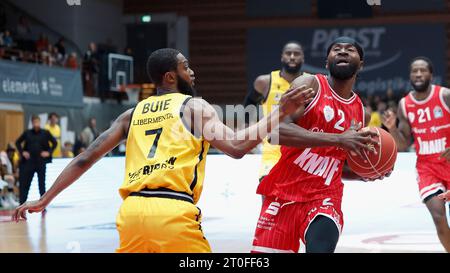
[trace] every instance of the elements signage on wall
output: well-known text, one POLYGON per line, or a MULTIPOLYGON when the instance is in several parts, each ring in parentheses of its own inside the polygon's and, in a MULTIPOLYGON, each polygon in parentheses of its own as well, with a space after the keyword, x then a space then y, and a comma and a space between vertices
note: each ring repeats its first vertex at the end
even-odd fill
POLYGON ((61 68, 50 67, 42 65, 22 63, 2 60, 0 63, 0 102, 6 102, 30 104, 83 107, 82 99, 83 93, 80 71, 61 68))

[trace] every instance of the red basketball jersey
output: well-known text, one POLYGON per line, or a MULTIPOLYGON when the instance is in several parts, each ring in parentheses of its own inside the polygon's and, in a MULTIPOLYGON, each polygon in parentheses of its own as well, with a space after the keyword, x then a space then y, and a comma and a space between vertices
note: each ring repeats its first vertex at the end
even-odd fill
MULTIPOLYGON (((343 192, 343 184, 341 180, 342 170, 346 157, 346 151, 338 147, 319 147, 302 149, 293 147, 281 146, 281 158, 259 185, 257 193, 267 196, 274 196, 286 200, 301 202, 330 198, 341 200, 343 192)), ((298 125, 313 132, 342 133, 350 128, 352 120, 364 123, 364 108, 360 99, 354 92, 348 100, 339 96, 330 86, 326 76, 317 74, 316 79, 319 83, 319 89, 314 99, 306 108, 303 117, 298 120, 298 125)))
POLYGON ((400 101, 400 106, 405 116, 408 120, 410 125, 414 140, 418 162, 428 162, 432 163, 437 162, 444 162, 446 159, 440 159, 439 156, 445 149, 445 148, 450 146, 450 110, 446 104, 443 97, 443 90, 442 86, 432 85, 430 94, 425 100, 419 101, 414 98, 411 92, 400 101))

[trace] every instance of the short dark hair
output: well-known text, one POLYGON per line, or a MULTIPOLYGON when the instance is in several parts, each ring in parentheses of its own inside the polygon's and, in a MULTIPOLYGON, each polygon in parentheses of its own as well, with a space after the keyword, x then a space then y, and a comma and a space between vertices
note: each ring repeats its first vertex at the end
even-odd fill
POLYGON ((147 71, 148 75, 154 84, 159 85, 162 83, 164 74, 170 71, 176 71, 178 63, 177 56, 180 52, 178 50, 170 48, 162 48, 164 49, 159 49, 153 52, 149 57, 147 63, 147 71))
POLYGON ((414 58, 413 58, 411 62, 410 63, 410 70, 412 66, 412 64, 416 61, 421 60, 427 63, 428 68, 431 74, 433 74, 433 64, 431 60, 427 57, 423 56, 419 56, 414 58))
POLYGON ((59 117, 57 113, 53 112, 51 112, 50 114, 49 112, 48 119, 51 119, 53 116, 58 117, 59 117))
POLYGON ((300 42, 293 40, 286 42, 283 47, 282 50, 282 52, 284 52, 288 44, 295 44, 297 45, 303 50, 302 44, 300 42))
POLYGON ((37 115, 33 114, 31 117, 31 121, 38 120, 40 120, 40 117, 37 115))

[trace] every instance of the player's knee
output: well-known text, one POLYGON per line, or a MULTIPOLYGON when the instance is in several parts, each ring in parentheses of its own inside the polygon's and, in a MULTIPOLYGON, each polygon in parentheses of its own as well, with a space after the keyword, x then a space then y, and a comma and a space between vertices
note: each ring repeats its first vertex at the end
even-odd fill
POLYGON ((327 217, 322 216, 318 216, 311 224, 306 234, 306 253, 331 253, 335 250, 338 240, 339 236, 339 232, 335 224, 332 220, 327 217))
POLYGON ((318 238, 320 239, 314 239, 310 242, 307 243, 306 248, 306 253, 332 253, 335 251, 336 245, 337 242, 331 239, 325 239, 327 238, 322 239, 318 238))
POLYGON ((436 210, 431 212, 432 218, 436 226, 440 226, 444 224, 446 224, 447 218, 446 220, 445 212, 440 211, 436 210))

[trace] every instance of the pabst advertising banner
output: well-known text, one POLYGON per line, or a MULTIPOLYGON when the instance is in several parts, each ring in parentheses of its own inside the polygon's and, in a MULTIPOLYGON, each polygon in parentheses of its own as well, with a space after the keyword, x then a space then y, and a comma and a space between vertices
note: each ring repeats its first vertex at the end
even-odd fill
POLYGON ((327 74, 325 67, 327 46, 338 36, 348 36, 357 40, 365 50, 364 67, 359 74, 355 89, 362 94, 370 94, 385 93, 388 88, 392 88, 397 93, 402 93, 409 90, 409 65, 412 59, 417 56, 426 56, 432 60, 434 65, 434 84, 445 84, 446 66, 446 33, 444 24, 411 24, 409 25, 384 25, 302 28, 253 28, 248 30, 247 53, 248 88, 253 88, 253 81, 258 75, 267 74, 274 70, 281 69, 281 51, 285 43, 293 40, 302 43, 305 54, 305 62, 301 69, 306 72, 327 74))

